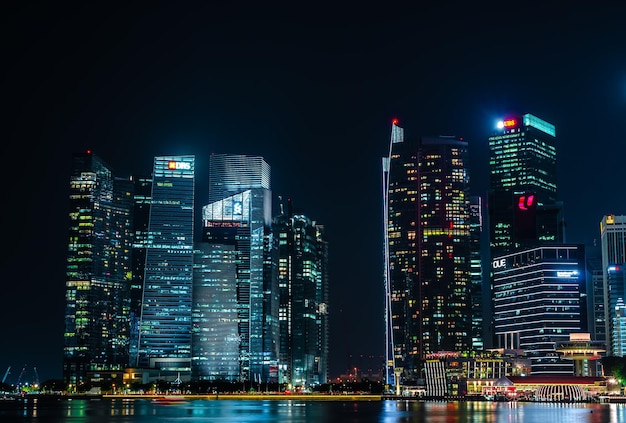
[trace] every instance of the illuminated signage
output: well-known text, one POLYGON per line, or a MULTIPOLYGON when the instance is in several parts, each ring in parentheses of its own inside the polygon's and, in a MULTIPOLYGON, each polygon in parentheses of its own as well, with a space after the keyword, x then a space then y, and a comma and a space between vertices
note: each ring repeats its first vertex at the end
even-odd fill
POLYGON ((480 206, 478 205, 470 205, 470 215, 475 217, 479 217, 480 215, 480 206))
POLYGON ((191 170, 191 163, 187 162, 168 161, 168 169, 171 170, 191 170))
POLYGON ((533 206, 534 200, 534 195, 530 195, 526 196, 527 195, 523 195, 519 197, 518 202, 518 208, 521 210, 527 210, 531 207, 533 206))
POLYGON ((513 127, 517 126, 517 121, 514 119, 508 119, 503 121, 503 126, 506 128, 513 127))
POLYGON ((562 278, 568 278, 579 275, 578 274, 578 271, 574 271, 557 271, 557 277, 562 278))
POLYGON ((512 118, 511 119, 507 119, 498 122, 497 126, 499 129, 508 128, 512 128, 517 126, 517 120, 512 118))
POLYGON ((233 202, 233 215, 242 215, 243 213, 243 206, 242 202, 238 201, 237 202, 233 202))
POLYGON ((497 269, 501 268, 506 267, 506 259, 497 259, 499 260, 494 260, 492 263, 492 267, 493 269, 497 269))

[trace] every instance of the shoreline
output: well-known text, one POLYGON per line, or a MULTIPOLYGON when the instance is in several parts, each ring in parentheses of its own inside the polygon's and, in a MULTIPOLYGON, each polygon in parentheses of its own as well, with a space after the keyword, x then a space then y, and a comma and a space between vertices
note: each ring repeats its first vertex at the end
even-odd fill
POLYGON ((383 395, 367 394, 296 394, 266 393, 245 394, 219 393, 217 394, 178 394, 170 395, 164 394, 158 395, 154 394, 146 395, 137 394, 111 395, 108 394, 102 395, 102 398, 113 399, 147 399, 166 402, 170 401, 215 400, 288 400, 331 401, 382 401, 383 395))
MULTIPOLYGON (((155 403, 166 404, 182 403, 196 400, 213 401, 225 400, 254 401, 346 401, 350 402, 363 401, 411 401, 434 402, 474 402, 478 401, 495 402, 480 398, 449 397, 411 397, 377 394, 345 394, 341 393, 331 394, 295 394, 273 393, 228 393, 206 394, 58 394, 37 393, 33 394, 10 396, 5 396, 0 403, 13 400, 17 401, 40 400, 96 400, 148 400, 155 403)), ((568 403, 626 403, 626 395, 601 395, 594 401, 518 401, 522 402, 545 403, 559 404, 568 403)))

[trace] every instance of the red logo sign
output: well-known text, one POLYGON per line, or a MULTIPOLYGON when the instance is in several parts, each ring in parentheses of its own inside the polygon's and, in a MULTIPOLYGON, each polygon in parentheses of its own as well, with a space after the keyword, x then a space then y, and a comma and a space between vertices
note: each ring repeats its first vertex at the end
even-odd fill
POLYGON ((528 210, 528 208, 533 206, 534 200, 534 195, 529 195, 527 196, 523 195, 519 197, 518 204, 518 208, 521 210, 528 210))

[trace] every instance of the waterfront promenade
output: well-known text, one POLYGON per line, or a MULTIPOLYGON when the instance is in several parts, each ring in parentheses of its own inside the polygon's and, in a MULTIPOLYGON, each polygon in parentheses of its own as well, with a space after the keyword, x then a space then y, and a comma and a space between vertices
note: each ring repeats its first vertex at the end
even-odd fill
POLYGON ((225 400, 286 400, 309 401, 381 401, 384 396, 375 394, 307 394, 264 393, 216 393, 214 394, 118 394, 113 395, 109 394, 103 394, 101 398, 116 399, 149 399, 157 401, 225 400))
MULTIPOLYGON (((102 399, 141 400, 147 400, 157 403, 171 403, 204 400, 214 401, 221 400, 262 401, 268 400, 275 401, 339 401, 343 402, 372 401, 395 401, 460 402, 469 402, 484 401, 491 402, 482 397, 447 397, 403 396, 363 393, 315 393, 303 394, 275 392, 255 393, 223 393, 189 394, 86 394, 37 393, 5 396, 0 399, 7 400, 48 399, 79 400, 83 399, 92 400, 102 399)), ((552 403, 585 402, 608 403, 626 403, 626 395, 599 395, 588 401, 572 401, 562 400, 558 401, 518 400, 511 400, 515 402, 535 402, 552 403)))

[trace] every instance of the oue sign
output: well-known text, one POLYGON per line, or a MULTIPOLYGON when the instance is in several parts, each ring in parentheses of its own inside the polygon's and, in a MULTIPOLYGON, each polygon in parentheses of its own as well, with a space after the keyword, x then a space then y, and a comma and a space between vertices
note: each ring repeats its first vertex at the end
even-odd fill
POLYGON ((492 261, 492 268, 494 269, 498 269, 506 267, 506 259, 498 259, 500 260, 496 260, 492 261))

